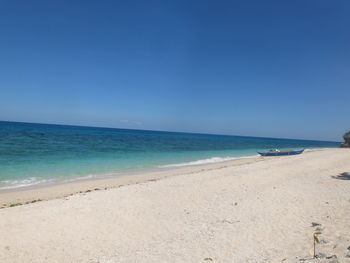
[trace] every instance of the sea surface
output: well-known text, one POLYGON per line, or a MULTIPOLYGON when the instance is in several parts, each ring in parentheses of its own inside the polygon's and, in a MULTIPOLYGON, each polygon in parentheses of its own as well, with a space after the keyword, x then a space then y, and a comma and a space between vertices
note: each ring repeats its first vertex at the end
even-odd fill
POLYGON ((161 169, 191 165, 197 165, 217 162, 256 155, 258 151, 273 149, 312 149, 338 147, 340 143, 332 142, 285 139, 232 136, 168 132, 74 126, 22 123, 7 122, 0 122, 0 189, 8 189, 55 182, 77 180, 86 178, 123 175, 131 171, 143 171, 149 169, 161 169))

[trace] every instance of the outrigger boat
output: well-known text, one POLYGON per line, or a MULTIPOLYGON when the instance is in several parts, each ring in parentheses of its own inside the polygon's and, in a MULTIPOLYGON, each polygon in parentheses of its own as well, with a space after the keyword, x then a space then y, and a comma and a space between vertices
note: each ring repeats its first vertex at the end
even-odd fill
POLYGON ((282 156, 297 155, 303 153, 304 149, 303 150, 293 151, 295 150, 286 151, 282 151, 275 149, 277 150, 271 150, 267 152, 257 152, 262 156, 282 156))

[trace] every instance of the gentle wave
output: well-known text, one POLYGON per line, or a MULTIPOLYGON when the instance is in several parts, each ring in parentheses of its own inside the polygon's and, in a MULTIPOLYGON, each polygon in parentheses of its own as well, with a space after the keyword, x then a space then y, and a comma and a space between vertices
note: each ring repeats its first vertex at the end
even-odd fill
POLYGON ((259 155, 249 155, 251 156, 232 157, 214 157, 206 159, 203 159, 195 161, 182 163, 165 165, 159 166, 159 168, 170 168, 175 167, 192 166, 196 166, 205 164, 209 164, 222 162, 240 159, 250 158, 258 156, 259 155))
POLYGON ((323 147, 321 148, 316 148, 310 149, 308 148, 304 149, 304 152, 317 151, 329 149, 332 149, 330 148, 323 147))
MULTIPOLYGON (((256 157, 260 155, 248 155, 250 156, 232 157, 229 156, 225 157, 214 157, 206 159, 203 159, 195 161, 182 163, 165 165, 159 166, 157 167, 162 168, 180 167, 187 166, 194 166, 206 164, 216 163, 234 160, 248 158, 256 157)), ((328 148, 320 148, 310 149, 308 148, 304 150, 305 152, 312 151, 316 151, 324 149, 330 149, 328 148)))
POLYGON ((29 178, 21 180, 6 180, 0 181, 0 190, 7 190, 19 188, 29 187, 37 185, 44 185, 58 183, 66 183, 83 180, 87 180, 95 178, 104 177, 109 177, 117 174, 104 174, 100 175, 96 174, 97 175, 89 175, 64 179, 62 178, 55 178, 41 179, 34 177, 29 178))
POLYGON ((27 187, 36 185, 40 184, 44 184, 56 181, 53 179, 39 179, 34 177, 30 177, 32 178, 29 178, 21 180, 6 180, 0 181, 0 190, 12 189, 19 188, 27 187))

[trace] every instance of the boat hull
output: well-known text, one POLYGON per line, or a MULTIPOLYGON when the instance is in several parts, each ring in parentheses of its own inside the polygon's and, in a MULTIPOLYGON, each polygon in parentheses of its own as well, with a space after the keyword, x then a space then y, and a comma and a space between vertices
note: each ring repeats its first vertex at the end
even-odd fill
POLYGON ((277 152, 257 152, 262 156, 282 156, 297 155, 303 153, 304 150, 300 150, 298 151, 293 151, 277 152))

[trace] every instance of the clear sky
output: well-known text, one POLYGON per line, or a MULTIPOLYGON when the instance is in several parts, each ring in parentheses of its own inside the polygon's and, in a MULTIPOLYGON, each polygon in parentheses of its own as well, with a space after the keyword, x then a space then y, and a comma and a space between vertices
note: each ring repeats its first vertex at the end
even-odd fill
POLYGON ((309 0, 271 1, 236 1, 190 0, 126 1, 2 0, 0 6, 0 120, 69 124, 129 128, 275 137, 329 140, 341 141, 341 136, 350 126, 350 1, 309 0))

